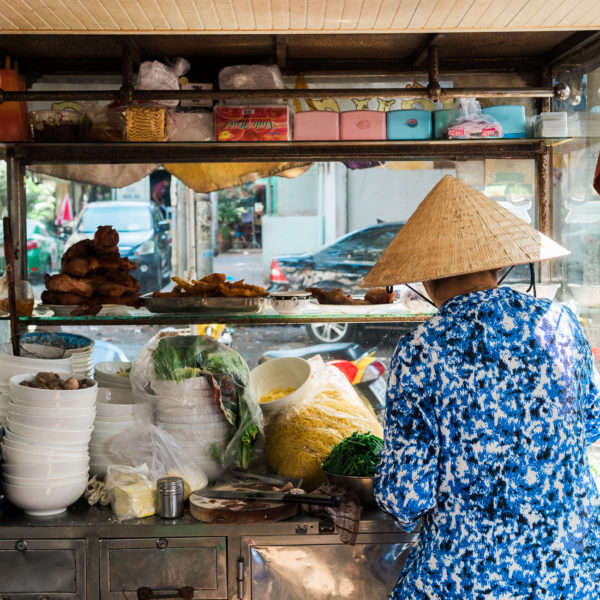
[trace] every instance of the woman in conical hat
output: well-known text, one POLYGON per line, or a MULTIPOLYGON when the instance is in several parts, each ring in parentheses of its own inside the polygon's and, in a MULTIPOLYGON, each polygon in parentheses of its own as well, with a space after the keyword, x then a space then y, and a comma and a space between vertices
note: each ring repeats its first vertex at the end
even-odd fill
POLYGON ((476 190, 448 175, 435 186, 362 282, 365 287, 421 281, 439 309, 436 315, 400 340, 390 366, 384 448, 375 481, 377 504, 407 530, 422 518, 419 539, 406 562, 392 598, 411 600, 598 600, 600 596, 600 498, 587 461, 586 447, 600 439, 600 383, 588 344, 574 314, 565 306, 522 294, 496 284, 496 271, 506 267, 565 255, 569 252, 476 190))

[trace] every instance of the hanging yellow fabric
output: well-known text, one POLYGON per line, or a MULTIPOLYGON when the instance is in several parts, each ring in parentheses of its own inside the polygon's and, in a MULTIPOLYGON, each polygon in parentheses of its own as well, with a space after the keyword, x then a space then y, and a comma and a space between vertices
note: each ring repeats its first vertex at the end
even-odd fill
POLYGON ((189 163, 163 164, 164 168, 190 188, 199 193, 206 193, 247 183, 265 177, 277 175, 294 177, 301 174, 310 168, 312 163, 274 162, 257 162, 255 163, 189 163))

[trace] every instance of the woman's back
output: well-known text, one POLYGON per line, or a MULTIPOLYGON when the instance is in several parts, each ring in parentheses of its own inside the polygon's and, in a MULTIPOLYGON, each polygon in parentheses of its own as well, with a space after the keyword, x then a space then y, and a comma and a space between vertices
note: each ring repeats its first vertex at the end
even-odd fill
POLYGON ((592 376, 591 352, 573 314, 562 306, 502 288, 458 296, 445 303, 435 317, 400 341, 390 369, 389 400, 386 424, 386 446, 376 484, 379 503, 404 525, 425 514, 419 545, 412 553, 396 590, 395 598, 518 600, 570 599, 597 600, 600 596, 600 501, 587 461, 586 446, 600 436, 600 405, 592 376))

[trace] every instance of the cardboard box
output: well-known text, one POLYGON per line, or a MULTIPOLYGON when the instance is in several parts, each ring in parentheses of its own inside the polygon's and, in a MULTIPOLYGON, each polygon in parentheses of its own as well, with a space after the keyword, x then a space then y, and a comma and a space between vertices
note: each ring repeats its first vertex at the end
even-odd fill
POLYGON ((287 141, 291 139, 290 115, 288 106, 276 106, 248 107, 219 105, 214 108, 215 120, 215 136, 217 141, 232 142, 238 141, 242 142, 257 141, 287 141))

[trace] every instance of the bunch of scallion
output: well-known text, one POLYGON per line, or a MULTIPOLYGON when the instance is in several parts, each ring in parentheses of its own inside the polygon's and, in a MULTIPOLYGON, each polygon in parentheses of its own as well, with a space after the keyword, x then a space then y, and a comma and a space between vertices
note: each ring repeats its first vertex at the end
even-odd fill
POLYGON ((354 432, 351 436, 343 440, 332 449, 330 454, 321 465, 322 469, 332 474, 359 477, 373 477, 381 458, 381 451, 383 447, 383 440, 377 436, 367 433, 354 432))

